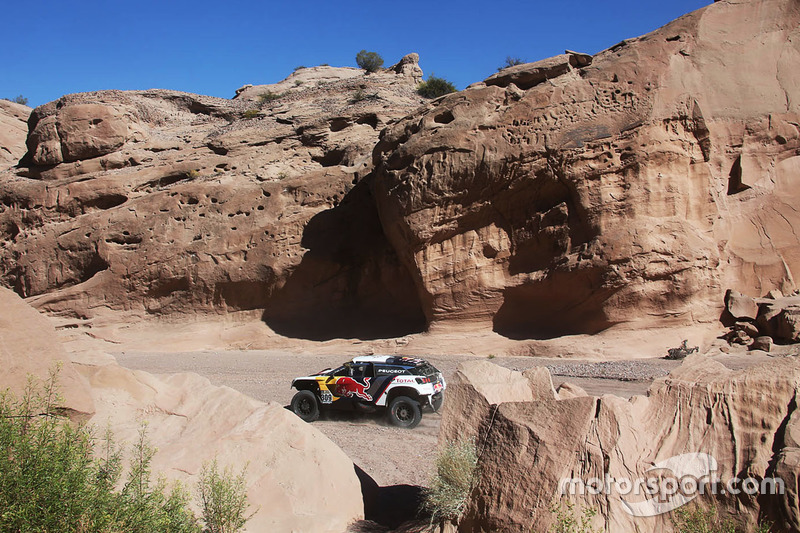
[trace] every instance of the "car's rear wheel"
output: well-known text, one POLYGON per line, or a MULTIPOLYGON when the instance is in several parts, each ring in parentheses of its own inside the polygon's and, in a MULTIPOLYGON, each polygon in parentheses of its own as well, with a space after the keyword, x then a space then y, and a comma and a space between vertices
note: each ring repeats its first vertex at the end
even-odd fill
POLYGON ((315 395, 312 391, 306 390, 301 390, 295 394, 291 402, 292 411, 303 420, 307 422, 312 422, 318 419, 320 414, 319 404, 315 395))
POLYGON ((388 413, 388 419, 391 424, 402 428, 411 429, 417 426, 421 420, 422 415, 419 402, 404 396, 399 396, 390 402, 388 413))

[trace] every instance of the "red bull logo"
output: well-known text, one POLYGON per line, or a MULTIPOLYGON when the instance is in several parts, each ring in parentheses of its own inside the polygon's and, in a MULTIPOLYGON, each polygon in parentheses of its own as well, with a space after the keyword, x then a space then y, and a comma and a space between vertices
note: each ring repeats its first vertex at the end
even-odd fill
POLYGON ((338 396, 350 397, 348 398, 356 397, 368 401, 372 401, 372 396, 366 393, 370 386, 370 378, 364 378, 362 383, 355 379, 350 377, 341 377, 336 381, 335 388, 335 394, 338 396))

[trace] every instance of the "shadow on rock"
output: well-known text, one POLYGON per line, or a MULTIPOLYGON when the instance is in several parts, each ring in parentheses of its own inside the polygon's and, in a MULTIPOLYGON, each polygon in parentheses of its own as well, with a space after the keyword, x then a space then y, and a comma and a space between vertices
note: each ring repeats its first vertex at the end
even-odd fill
POLYGON ((353 525, 348 529, 348 533, 376 533, 393 532, 412 533, 428 531, 430 523, 430 518, 422 508, 423 500, 423 487, 411 485, 398 485, 381 487, 365 472, 359 466, 354 465, 355 471, 361 483, 365 512, 365 519, 353 525))
POLYGON ((385 236, 368 186, 362 181, 352 189, 338 206, 319 213, 310 220, 304 229, 301 244, 307 250, 300 264, 289 276, 285 284, 270 297, 262 319, 276 332, 289 337, 316 340, 339 338, 375 339, 397 337, 424 331, 427 324, 411 275, 398 258, 385 236))

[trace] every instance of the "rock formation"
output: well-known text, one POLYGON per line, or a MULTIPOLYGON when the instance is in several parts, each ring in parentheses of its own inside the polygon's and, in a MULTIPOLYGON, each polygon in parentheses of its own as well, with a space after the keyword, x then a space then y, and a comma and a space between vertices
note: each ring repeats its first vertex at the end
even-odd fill
POLYGON ((193 373, 161 377, 122 368, 109 357, 89 357, 73 362, 62 347, 50 322, 9 290, 0 288, 0 392, 10 389, 19 396, 30 374, 44 380, 57 361, 62 362, 58 380, 68 414, 94 425, 100 433, 109 427, 116 443, 128 448, 135 442, 142 423, 147 423, 147 442, 157 450, 152 463, 154 472, 185 482, 187 488, 193 489, 204 464, 216 459, 221 467, 229 466, 238 474, 245 466, 249 501, 255 514, 248 523, 248 531, 315 531, 339 533, 364 515, 360 483, 351 460, 327 437, 276 403, 262 403, 229 388, 214 386, 205 378, 193 373))
POLYGON ((769 352, 773 342, 777 341, 784 344, 800 342, 800 297, 796 292, 793 296, 785 297, 778 291, 773 290, 764 298, 753 298, 730 290, 726 292, 724 320, 731 324, 728 332, 723 336, 732 344, 739 344, 748 345, 752 348, 769 352))
POLYGON ((16 164, 26 152, 25 142, 28 134, 27 120, 32 110, 26 106, 9 101, 0 99, 0 172, 16 164))
MULTIPOLYGON (((692 355, 672 374, 653 383, 647 397, 635 396, 628 401, 615 396, 589 397, 580 388, 563 385, 554 393, 546 368, 512 374, 486 361, 463 363, 448 387, 448 399, 444 408, 440 442, 466 437, 474 437, 479 454, 479 477, 458 530, 463 532, 514 531, 547 531, 556 517, 551 508, 572 501, 578 514, 587 507, 598 512, 591 526, 602 531, 673 531, 669 513, 638 517, 630 513, 657 510, 656 502, 645 494, 615 490, 561 496, 562 479, 579 479, 588 484, 593 478, 635 481, 655 476, 652 467, 674 457, 697 453, 710 454, 717 462, 715 473, 721 480, 780 477, 787 488, 786 495, 720 495, 714 500, 721 514, 731 513, 748 531, 762 517, 796 528, 800 527, 800 510, 796 497, 798 446, 794 433, 797 422, 796 401, 800 376, 800 365, 794 357, 734 372, 701 355, 692 355)), ((698 496, 699 504, 710 506, 711 496, 698 496)), ((674 463, 672 475, 678 474, 674 463)))
POLYGON ((692 323, 719 318, 724 287, 735 286, 746 293, 794 289, 794 273, 800 266, 798 199, 800 99, 800 4, 784 0, 753 0, 741 2, 722 1, 685 16, 648 35, 624 41, 593 57, 572 52, 534 63, 508 68, 461 92, 447 96, 384 131, 374 153, 376 168, 373 187, 385 233, 412 275, 428 322, 460 321, 488 327, 513 338, 546 338, 569 333, 592 333, 622 322, 633 327, 692 323))
POLYGON ((280 332, 322 338, 331 335, 393 336, 423 329, 424 322, 410 277, 383 236, 369 189, 359 183, 371 168, 371 151, 383 126, 417 108, 423 101, 414 91, 414 56, 396 71, 367 76, 359 69, 320 67, 300 69, 278 85, 245 87, 233 101, 170 91, 110 91, 69 95, 33 110, 23 164, 0 175, 0 279, 41 309, 85 319, 108 309, 156 315, 255 311, 280 332))

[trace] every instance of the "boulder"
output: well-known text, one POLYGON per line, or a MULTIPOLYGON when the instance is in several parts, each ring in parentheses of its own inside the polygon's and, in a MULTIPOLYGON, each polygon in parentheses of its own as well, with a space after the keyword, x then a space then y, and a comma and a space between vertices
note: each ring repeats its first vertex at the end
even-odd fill
POLYGON ((488 86, 507 87, 512 84, 523 90, 529 89, 549 79, 557 78, 571 71, 584 61, 579 61, 578 56, 570 54, 564 54, 535 62, 512 66, 504 69, 483 81, 488 86))
POLYGON ((554 398, 555 394, 547 369, 539 369, 525 375, 485 361, 476 361, 469 364, 464 363, 460 364, 447 390, 447 399, 442 409, 442 424, 439 434, 439 442, 453 439, 457 435, 462 435, 468 438, 476 435, 478 422, 485 419, 490 411, 500 404, 506 402, 532 401, 536 398, 549 395, 554 398))
POLYGON ((731 290, 726 292, 725 301, 726 309, 732 316, 738 320, 755 320, 758 314, 759 307, 755 299, 731 290))
POLYGON ((796 306, 791 306, 782 309, 777 317, 777 329, 776 333, 777 337, 783 340, 791 342, 796 342, 800 341, 800 307, 796 306))
POLYGON ((338 447, 320 432, 277 403, 259 402, 227 387, 213 386, 207 379, 195 374, 184 374, 156 377, 144 372, 128 370, 105 358, 85 359, 79 365, 73 363, 63 347, 50 321, 8 289, 0 289, 0 391, 9 390, 18 395, 23 392, 30 376, 44 381, 59 364, 58 383, 63 402, 59 404, 73 419, 89 423, 101 432, 110 429, 117 444, 128 449, 137 440, 140 429, 146 424, 148 444, 158 450, 151 461, 154 473, 184 482, 188 490, 193 490, 204 465, 216 458, 221 468, 230 467, 237 473, 245 469, 249 501, 255 514, 247 525, 247 531, 315 531, 339 533, 364 516, 360 484, 352 462, 338 447))
MULTIPOLYGON (((702 475, 710 471, 725 481, 735 477, 759 480, 783 473, 787 487, 794 487, 798 454, 794 402, 800 377, 800 362, 791 357, 733 372, 702 355, 693 355, 667 377, 655 380, 646 397, 636 396, 628 400, 609 395, 598 397, 565 393, 553 398, 544 382, 536 400, 502 402, 487 410, 490 403, 477 380, 492 373, 485 362, 463 363, 448 389, 454 391, 443 414, 441 441, 456 439, 461 435, 475 436, 478 447, 480 476, 458 530, 464 532, 495 531, 522 532, 547 530, 556 519, 551 509, 572 501, 578 514, 584 507, 598 511, 590 524, 593 529, 626 533, 643 530, 675 531, 670 515, 645 493, 625 492, 625 485, 613 485, 620 480, 648 479, 655 464, 672 471, 673 476, 702 475), (591 484, 593 479, 612 480, 611 490, 561 492, 567 479, 591 484), (462 417, 471 406, 484 406, 480 416, 462 417)), ((720 495, 714 500, 721 513, 732 512, 744 528, 753 527, 761 516, 778 517, 792 527, 797 527, 800 511, 791 491, 785 495, 720 495)), ((509 382, 519 381, 519 377, 507 376, 509 382)))
POLYGON ((753 343, 749 347, 750 350, 758 350, 766 352, 770 352, 772 348, 773 344, 773 339, 768 336, 759 336, 754 338, 753 343))
POLYGON ((563 382, 557 389, 558 399, 561 400, 579 397, 588 396, 587 392, 582 388, 577 385, 567 382, 563 382))
POLYGON ((31 161, 34 165, 54 165, 64 162, 72 162, 93 158, 111 153, 121 148, 131 136, 134 130, 133 110, 125 106, 94 103, 79 103, 60 107, 47 105, 34 110, 28 145, 31 161))
POLYGON ((421 82, 423 77, 423 72, 419 65, 419 55, 416 53, 411 53, 406 55, 396 64, 390 67, 388 70, 400 75, 410 78, 417 83, 421 82))

